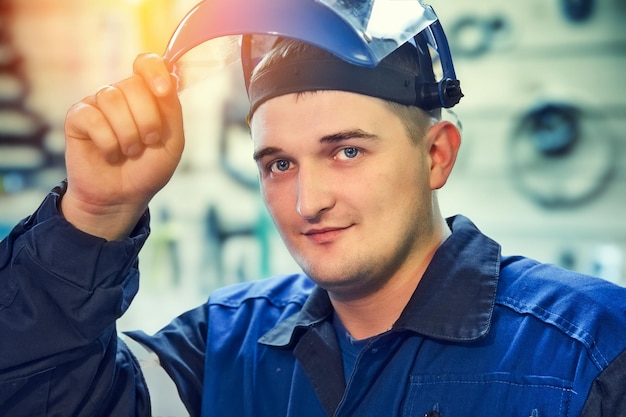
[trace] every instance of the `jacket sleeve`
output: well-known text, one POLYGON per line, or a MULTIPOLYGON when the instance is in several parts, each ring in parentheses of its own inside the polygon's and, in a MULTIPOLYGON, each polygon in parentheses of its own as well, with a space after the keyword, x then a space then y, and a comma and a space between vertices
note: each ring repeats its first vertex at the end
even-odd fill
POLYGON ((620 355, 609 364, 598 376, 593 383, 581 415, 583 417, 626 417, 626 349, 620 355))
POLYGON ((144 216, 129 239, 110 242, 82 233, 70 224, 59 214, 58 203, 67 186, 63 183, 52 191, 33 215, 21 221, 0 244, 0 415, 35 417, 53 415, 92 416, 150 416, 149 396, 136 360, 117 335, 114 323, 128 307, 138 288, 137 255, 148 234, 148 214, 144 216))
POLYGON ((191 416, 199 416, 201 412, 207 339, 208 313, 208 305, 206 304, 188 311, 171 321, 168 325, 152 336, 140 331, 126 332, 126 335, 148 348, 158 356, 160 365, 176 385, 180 399, 191 416))

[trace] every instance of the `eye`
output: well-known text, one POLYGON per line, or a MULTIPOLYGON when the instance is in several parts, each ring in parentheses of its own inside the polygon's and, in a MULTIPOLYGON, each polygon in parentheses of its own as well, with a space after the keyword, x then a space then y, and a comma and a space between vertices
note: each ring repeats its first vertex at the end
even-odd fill
POLYGON ((289 170, 291 166, 291 162, 287 160, 282 159, 273 162, 268 166, 270 172, 275 173, 284 172, 289 170))
POLYGON ((362 151, 358 148, 354 147, 347 147, 342 149, 337 153, 336 158, 339 159, 353 159, 357 157, 361 152, 362 151))

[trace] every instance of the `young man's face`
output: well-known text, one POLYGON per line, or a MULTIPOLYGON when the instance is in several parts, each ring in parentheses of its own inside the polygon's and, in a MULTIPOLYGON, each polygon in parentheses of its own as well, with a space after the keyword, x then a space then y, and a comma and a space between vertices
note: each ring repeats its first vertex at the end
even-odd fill
POLYGON ((421 257, 420 252, 433 244, 433 205, 429 179, 430 159, 426 140, 416 144, 409 138, 401 121, 381 100, 347 92, 323 91, 299 96, 291 94, 271 99, 258 108, 250 122, 264 200, 289 251, 304 271, 321 286, 334 294, 357 297, 378 289, 394 276, 413 270, 421 257))

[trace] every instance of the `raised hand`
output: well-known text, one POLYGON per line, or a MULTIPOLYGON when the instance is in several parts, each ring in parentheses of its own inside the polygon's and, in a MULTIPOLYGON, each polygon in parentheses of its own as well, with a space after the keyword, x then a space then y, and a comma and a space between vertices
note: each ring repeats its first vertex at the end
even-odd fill
POLYGON ((147 207, 150 200, 170 179, 180 160, 184 145, 182 114, 176 90, 176 79, 170 75, 162 58, 154 54, 145 54, 137 57, 134 64, 134 75, 115 84, 104 87, 73 106, 68 112, 65 124, 66 148, 66 163, 68 178, 68 189, 62 201, 62 211, 67 220, 82 231, 111 240, 127 236, 147 207))

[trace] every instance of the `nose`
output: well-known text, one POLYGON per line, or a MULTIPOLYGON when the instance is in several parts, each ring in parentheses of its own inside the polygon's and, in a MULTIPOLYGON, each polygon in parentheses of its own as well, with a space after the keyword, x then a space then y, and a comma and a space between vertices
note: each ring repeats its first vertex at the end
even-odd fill
POLYGON ((323 174, 320 170, 306 169, 301 166, 298 173, 298 186, 297 211, 300 216, 309 221, 318 221, 322 214, 334 206, 335 202, 332 190, 332 183, 323 174))

